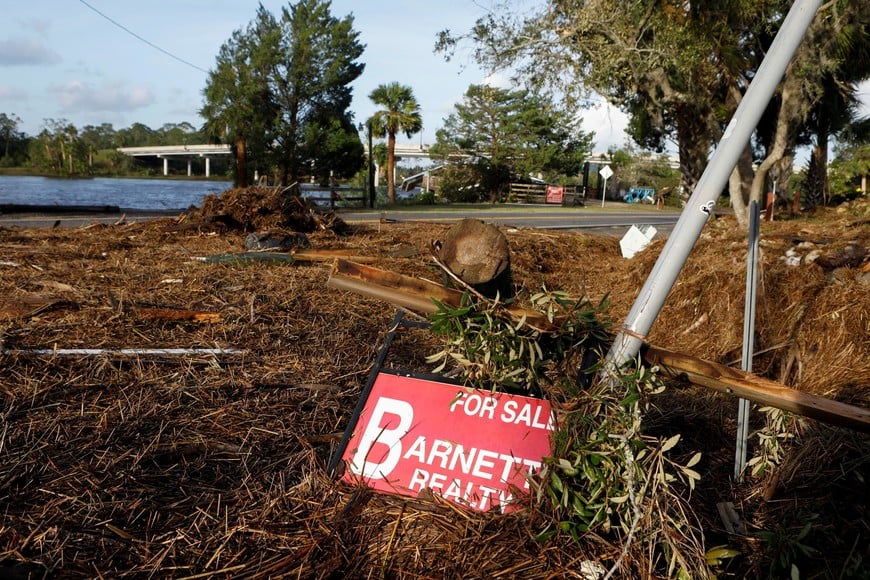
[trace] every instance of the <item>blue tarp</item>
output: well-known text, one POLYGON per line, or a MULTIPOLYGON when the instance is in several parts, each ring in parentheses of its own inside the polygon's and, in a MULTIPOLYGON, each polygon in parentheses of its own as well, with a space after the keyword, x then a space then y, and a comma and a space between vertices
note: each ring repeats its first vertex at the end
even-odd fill
POLYGON ((629 189, 624 198, 627 203, 654 203, 655 189, 653 188, 647 188, 633 187, 629 189))

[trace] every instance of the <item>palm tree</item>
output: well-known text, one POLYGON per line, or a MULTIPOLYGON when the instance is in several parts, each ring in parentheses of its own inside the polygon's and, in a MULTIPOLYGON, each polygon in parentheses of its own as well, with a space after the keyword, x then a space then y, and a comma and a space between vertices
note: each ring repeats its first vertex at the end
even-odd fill
POLYGON ((410 87, 394 82, 380 85, 370 93, 369 98, 376 104, 385 108, 376 112, 370 119, 373 135, 379 138, 387 136, 387 178, 389 203, 395 203, 395 187, 394 178, 396 133, 404 132, 408 138, 422 129, 422 120, 419 105, 410 87))

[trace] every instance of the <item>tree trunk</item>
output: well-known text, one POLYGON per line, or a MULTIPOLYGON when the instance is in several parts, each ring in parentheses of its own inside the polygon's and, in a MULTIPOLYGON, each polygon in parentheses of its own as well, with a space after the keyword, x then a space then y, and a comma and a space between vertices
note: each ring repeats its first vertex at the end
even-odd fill
POLYGON ((751 148, 747 145, 744 149, 739 158, 737 164, 729 177, 729 193, 734 214, 739 226, 744 230, 748 229, 748 220, 747 199, 746 194, 750 189, 753 177, 752 158, 751 148))
POLYGON ((236 149, 236 163, 238 187, 243 188, 248 186, 247 180, 246 157, 247 159, 246 148, 246 142, 244 136, 238 136, 235 143, 236 149))
POLYGON ((388 136, 387 165, 387 186, 389 204, 395 203, 395 184, 394 180, 395 172, 395 152, 396 138, 395 133, 390 132, 388 136))
MULTIPOLYGON (((822 74, 808 69, 810 61, 818 61, 820 55, 804 41, 786 69, 780 88, 780 103, 776 121, 776 126, 772 141, 766 148, 766 156, 757 169, 750 193, 750 200, 762 200, 769 171, 780 163, 782 159, 793 152, 799 127, 804 123, 813 103, 805 94, 804 86, 813 82, 821 82, 822 74)), ((819 29, 827 19, 823 18, 820 11, 804 38, 811 38, 813 34, 817 34, 819 29)))
POLYGON ((807 208, 813 208, 824 204, 824 189, 825 179, 824 174, 826 170, 817 147, 814 147, 811 153, 806 176, 804 202, 807 208))
POLYGON ((705 169, 708 161, 708 155, 711 145, 711 137, 718 136, 710 129, 716 125, 710 121, 710 111, 700 111, 696 108, 684 103, 676 103, 676 109, 678 150, 681 174, 681 185, 689 195, 694 189, 705 169))
POLYGON ((821 118, 819 122, 816 133, 816 144, 812 151, 811 156, 813 162, 810 167, 812 171, 808 171, 807 183, 809 196, 808 197, 808 205, 814 206, 825 205, 828 199, 827 182, 828 140, 829 136, 828 125, 825 121, 823 114, 819 114, 821 118))
POLYGON ((790 200, 789 194, 791 186, 792 169, 794 162, 794 150, 788 150, 774 169, 775 171, 777 187, 777 197, 787 206, 790 200))
POLYGON ((464 282, 485 296, 493 298, 498 294, 502 298, 513 297, 513 292, 511 276, 509 243, 504 235, 496 226, 474 219, 467 218, 454 225, 447 233, 441 244, 438 257, 445 266, 464 282))

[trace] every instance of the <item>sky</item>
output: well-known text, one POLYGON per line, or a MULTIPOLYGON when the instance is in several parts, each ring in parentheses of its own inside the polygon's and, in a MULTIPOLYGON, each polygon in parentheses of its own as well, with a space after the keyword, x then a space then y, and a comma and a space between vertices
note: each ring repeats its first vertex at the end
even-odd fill
MULTIPOLYGON (((47 119, 65 119, 78 127, 111 123, 118 130, 139 121, 155 130, 167 123, 188 122, 198 127, 203 123, 197 112, 203 104, 202 92, 220 47, 236 29, 243 28, 254 18, 259 2, 251 0, 152 0, 143 3, 126 0, 31 0, 4 3, 4 25, 0 30, 0 112, 21 118, 19 129, 33 136, 41 131, 47 119)), ((332 0, 332 14, 338 18, 353 14, 354 26, 366 48, 360 60, 366 64, 364 73, 354 84, 353 110, 356 123, 362 122, 377 110, 367 96, 378 85, 396 81, 411 87, 421 107, 424 130, 410 139, 400 136, 400 143, 433 143, 436 132, 470 85, 486 82, 507 87, 505 76, 487 75, 462 50, 449 62, 433 52, 437 33, 445 28, 458 33, 469 30, 477 18, 485 14, 488 0, 332 0)), ((596 152, 624 144, 625 116, 601 104, 582 113, 585 131, 596 131, 596 152)), ((290 2, 275 0, 262 0, 263 6, 276 15, 290 2)))
MULTIPOLYGON (((189 122, 199 128, 203 122, 197 112, 203 104, 202 91, 219 49, 236 29, 243 28, 256 16, 257 0, 151 0, 147 2, 124 0, 29 0, 4 3, 4 25, 0 30, 0 112, 22 119, 19 129, 31 135, 39 134, 47 119, 65 119, 78 127, 110 123, 118 130, 139 121, 156 130, 167 123, 189 122)), ((411 87, 421 106, 424 130, 410 139, 400 136, 399 143, 433 143, 436 133, 471 84, 487 83, 507 87, 505 75, 489 75, 472 62, 466 46, 449 62, 433 52, 437 33, 445 28, 457 33, 467 32, 478 18, 485 14, 490 0, 332 0, 333 16, 354 15, 354 26, 366 48, 360 60, 366 64, 364 74, 355 82, 352 109, 357 123, 365 121, 376 109, 367 96, 378 85, 396 81, 411 87)), ((625 145, 627 118, 619 111, 601 102, 581 112, 584 131, 595 132, 595 153, 625 145)), ((261 0, 265 8, 277 15, 288 0, 261 0)), ((865 103, 870 103, 870 81, 861 87, 865 103)))

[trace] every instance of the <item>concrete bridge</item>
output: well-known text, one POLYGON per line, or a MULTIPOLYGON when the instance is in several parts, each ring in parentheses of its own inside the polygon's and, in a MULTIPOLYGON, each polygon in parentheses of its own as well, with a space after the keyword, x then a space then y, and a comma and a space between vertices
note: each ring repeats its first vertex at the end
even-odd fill
MULTIPOLYGON (((163 174, 168 175, 169 159, 187 159, 188 176, 191 176, 191 160, 196 157, 205 158, 205 176, 210 177, 210 158, 225 155, 230 155, 232 151, 230 145, 220 145, 202 144, 200 145, 162 146, 142 147, 126 147, 118 148, 119 152, 133 156, 149 156, 163 159, 163 174)), ((430 145, 426 144, 416 145, 401 145, 397 144, 395 148, 395 154, 397 158, 430 158, 430 145)), ((609 156, 600 153, 589 156, 585 161, 600 168, 611 163, 609 156)), ((679 161, 673 158, 668 161, 670 166, 675 169, 679 169, 679 161)), ((368 145, 363 143, 365 154, 368 155, 368 145)))
MULTIPOLYGON (((205 175, 210 177, 210 158, 218 156, 229 155, 233 152, 229 144, 216 145, 212 144, 197 144, 195 145, 160 146, 130 147, 123 147, 116 149, 121 153, 136 157, 156 157, 163 160, 163 174, 168 175, 169 160, 182 159, 187 160, 188 176, 191 176, 191 159, 196 158, 205 158, 206 164, 205 175)), ((397 145, 395 149, 395 156, 403 158, 429 158, 429 145, 416 146, 412 145, 397 145)), ((364 143, 364 151, 368 156, 368 148, 364 143)))
POLYGON ((116 149, 121 153, 136 157, 155 157, 163 159, 163 176, 168 175, 169 159, 185 159, 187 163, 187 175, 192 176, 191 164, 192 158, 205 158, 205 176, 210 177, 210 159, 217 156, 230 155, 232 151, 229 145, 198 144, 198 145, 159 146, 139 147, 124 147, 116 149))

